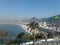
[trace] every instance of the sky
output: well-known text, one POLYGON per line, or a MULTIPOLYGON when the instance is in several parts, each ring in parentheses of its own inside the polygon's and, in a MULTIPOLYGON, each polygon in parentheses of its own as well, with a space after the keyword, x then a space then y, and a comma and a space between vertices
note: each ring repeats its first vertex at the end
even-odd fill
POLYGON ((3 20, 1 21, 10 20, 15 20, 27 18, 35 17, 40 18, 49 17, 60 14, 60 0, 0 0, 0 21, 3 20))

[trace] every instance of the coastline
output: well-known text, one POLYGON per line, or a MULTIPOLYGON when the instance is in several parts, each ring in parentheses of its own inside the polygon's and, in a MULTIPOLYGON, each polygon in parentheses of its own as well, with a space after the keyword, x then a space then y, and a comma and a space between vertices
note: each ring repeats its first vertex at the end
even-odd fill
POLYGON ((0 23, 1 24, 10 24, 17 25, 24 29, 24 31, 28 32, 30 34, 32 33, 26 29, 28 28, 26 25, 22 24, 10 23, 0 23))
POLYGON ((27 31, 27 29, 28 27, 25 25, 21 24, 17 24, 18 26, 22 26, 20 27, 22 28, 27 32, 30 34, 32 33, 29 31, 27 31))

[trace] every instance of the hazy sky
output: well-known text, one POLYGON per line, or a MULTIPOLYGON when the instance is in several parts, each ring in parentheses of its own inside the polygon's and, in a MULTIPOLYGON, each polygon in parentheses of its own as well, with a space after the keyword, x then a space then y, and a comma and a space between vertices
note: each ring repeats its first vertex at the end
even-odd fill
POLYGON ((60 0, 0 0, 0 20, 5 20, 18 19, 28 18, 35 17, 41 18, 45 17, 49 17, 55 15, 60 14, 60 0))

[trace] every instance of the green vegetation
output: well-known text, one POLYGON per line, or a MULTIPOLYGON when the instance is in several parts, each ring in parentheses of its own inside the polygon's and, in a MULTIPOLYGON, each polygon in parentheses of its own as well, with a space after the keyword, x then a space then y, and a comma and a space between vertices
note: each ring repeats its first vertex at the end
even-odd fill
POLYGON ((28 40, 33 39, 31 37, 33 36, 29 34, 24 34, 26 33, 22 32, 15 38, 17 39, 21 39, 28 40))
POLYGON ((29 26, 27 30, 32 29, 30 31, 34 30, 33 31, 32 34, 35 41, 35 36, 36 32, 35 34, 36 30, 39 30, 39 24, 36 22, 34 21, 29 24, 27 25, 29 26))
POLYGON ((52 34, 48 34, 42 31, 38 32, 40 33, 35 33, 35 30, 39 30, 38 31, 40 30, 39 25, 37 22, 34 21, 29 24, 27 24, 28 28, 27 30, 32 29, 30 31, 32 32, 32 36, 31 34, 26 34, 23 32, 22 32, 15 38, 18 39, 23 39, 23 42, 27 42, 27 39, 29 41, 34 40, 38 40, 43 39, 47 40, 47 38, 53 38, 53 35, 52 34), (33 33, 32 31, 33 29, 33 33))
POLYGON ((5 31, 0 29, 0 40, 3 44, 4 45, 6 45, 6 42, 9 42, 6 40, 5 39, 6 38, 9 38, 8 34, 9 33, 5 31), (2 39, 1 41, 1 38, 5 38, 4 39, 2 39))
POLYGON ((8 32, 4 31, 0 29, 0 38, 8 38, 8 32))
MULTIPOLYGON (((24 34, 26 33, 22 32, 15 38, 18 39, 29 40, 34 40, 34 39, 33 35, 29 34, 24 34)), ((45 39, 44 34, 42 33, 38 33, 36 34, 35 35, 35 40, 41 39, 45 39)), ((53 38, 53 35, 52 34, 48 34, 47 37, 48 38, 53 38)))
POLYGON ((54 36, 53 35, 49 33, 47 36, 49 38, 53 38, 54 36))
POLYGON ((32 32, 32 36, 31 34, 26 34, 23 32, 22 32, 15 38, 19 39, 30 40, 31 40, 44 39, 45 39, 47 35, 47 38, 52 38, 54 36, 51 34, 46 35, 46 33, 45 32, 41 32, 41 30, 39 33, 35 33, 35 30, 39 30, 38 31, 40 30, 39 25, 37 22, 34 21, 29 24, 26 25, 29 26, 27 30, 32 29, 30 31, 32 32), (34 30, 33 32, 31 31, 34 30))
POLYGON ((26 33, 22 32, 16 37, 17 39, 22 38, 23 34, 24 36, 25 34, 26 33))
POLYGON ((35 35, 35 38, 38 39, 43 39, 44 38, 44 34, 40 33, 39 33, 35 35))

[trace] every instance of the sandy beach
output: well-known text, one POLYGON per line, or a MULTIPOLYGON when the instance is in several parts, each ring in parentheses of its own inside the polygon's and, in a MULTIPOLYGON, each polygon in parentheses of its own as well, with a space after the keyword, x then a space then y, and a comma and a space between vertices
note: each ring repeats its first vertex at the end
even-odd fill
POLYGON ((28 26, 21 24, 17 24, 20 26, 27 32, 31 34, 32 34, 29 30, 31 29, 27 30, 28 26))

